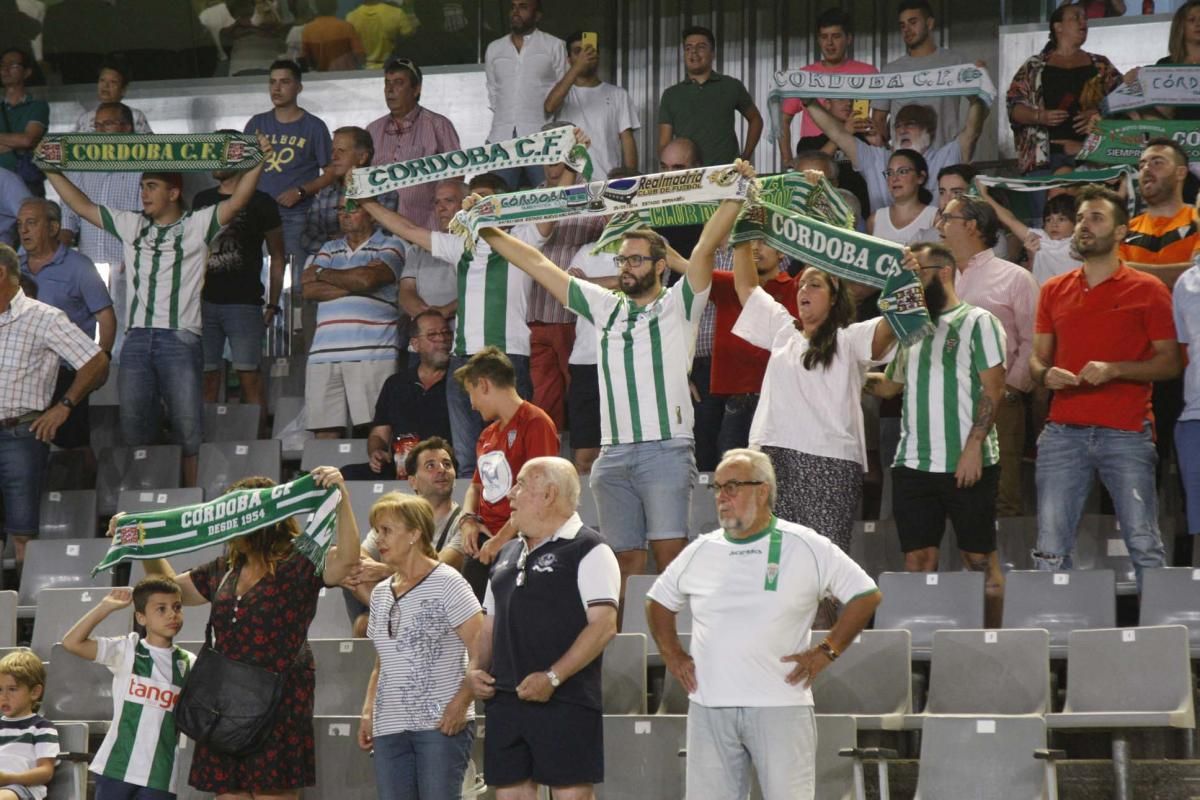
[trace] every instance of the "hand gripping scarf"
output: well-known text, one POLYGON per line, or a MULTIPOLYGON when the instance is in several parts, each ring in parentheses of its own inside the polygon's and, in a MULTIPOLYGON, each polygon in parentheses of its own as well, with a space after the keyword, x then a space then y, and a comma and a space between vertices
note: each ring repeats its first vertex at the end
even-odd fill
POLYGON ((256 137, 248 134, 126 134, 72 133, 46 135, 34 152, 34 162, 40 169, 55 171, 106 172, 208 172, 218 170, 248 170, 265 159, 256 137))
POLYGON ((988 72, 971 63, 898 73, 856 74, 825 73, 795 69, 776 71, 768 95, 769 115, 772 127, 770 137, 772 141, 776 138, 781 100, 792 98, 807 99, 862 99, 879 100, 910 99, 916 97, 977 96, 990 108, 996 97, 996 90, 988 72))
POLYGON ((388 164, 355 169, 346 178, 346 197, 360 199, 386 193, 407 187, 459 177, 469 174, 496 171, 512 167, 553 164, 565 164, 588 180, 592 177, 592 165, 587 149, 576 141, 574 129, 565 127, 534 133, 525 137, 388 164))
POLYGON ((903 248, 895 243, 834 226, 769 203, 761 203, 748 209, 736 225, 731 238, 733 244, 761 238, 777 250, 807 265, 811 265, 842 279, 865 284, 882 290, 877 306, 902 345, 911 345, 931 332, 933 327, 925 305, 923 289, 916 274, 901 267, 903 248))
POLYGON ((142 560, 168 557, 197 550, 250 534, 299 514, 310 514, 301 534, 294 541, 294 547, 322 570, 336 527, 336 511, 341 497, 337 487, 319 488, 310 474, 290 482, 272 487, 236 490, 205 503, 167 510, 123 515, 119 518, 109 552, 92 571, 93 575, 126 560, 142 560))
POLYGON ((1131 110, 1157 105, 1172 106, 1178 105, 1187 106, 1200 105, 1200 66, 1190 65, 1141 66, 1136 82, 1121 84, 1106 96, 1101 105, 1101 111, 1104 116, 1111 116, 1131 110))

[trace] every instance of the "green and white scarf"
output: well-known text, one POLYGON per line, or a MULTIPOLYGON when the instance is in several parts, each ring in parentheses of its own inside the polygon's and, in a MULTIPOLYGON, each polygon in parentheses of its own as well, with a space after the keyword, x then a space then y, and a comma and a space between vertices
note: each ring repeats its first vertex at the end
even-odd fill
POLYGON ((168 510, 123 515, 119 518, 109 552, 92 571, 92 575, 126 560, 142 560, 168 557, 197 550, 250 534, 300 514, 310 514, 301 534, 294 541, 294 547, 313 562, 319 571, 323 570, 326 554, 333 540, 336 527, 336 513, 341 497, 338 488, 319 488, 310 474, 290 482, 266 488, 236 490, 205 503, 168 510))
POLYGON ((346 196, 352 199, 361 199, 413 186, 474 174, 516 167, 553 164, 564 164, 590 181, 592 173, 592 164, 586 147, 577 142, 574 129, 566 126, 548 131, 539 132, 515 139, 383 165, 354 169, 346 178, 346 196))
POLYGON ((451 223, 449 232, 464 236, 472 250, 480 228, 509 226, 522 223, 538 223, 580 216, 608 216, 620 212, 639 212, 650 209, 745 198, 754 190, 754 183, 741 176, 733 166, 713 166, 679 171, 542 189, 484 197, 468 211, 460 211, 451 223))
POLYGON ((731 238, 732 243, 761 239, 780 252, 805 264, 816 267, 841 279, 862 283, 881 289, 878 307, 902 345, 911 345, 931 332, 933 327, 925 305, 923 289, 915 273, 902 267, 903 247, 892 242, 834 226, 769 203, 762 203, 750 208, 737 223, 731 238))
POLYGON ((1200 105, 1200 66, 1190 65, 1164 65, 1140 67, 1136 81, 1132 83, 1123 83, 1105 97, 1101 105, 1101 111, 1104 116, 1110 116, 1145 107, 1158 105, 1171 106, 1189 106, 1200 105))
POLYGON ((96 172, 208 172, 218 170, 244 170, 252 168, 265 159, 256 137, 248 134, 128 134, 72 133, 68 134, 49 134, 42 139, 34 153, 34 163, 42 170, 96 172))
MULTIPOLYGON (((854 227, 854 215, 840 193, 823 177, 815 187, 800 173, 791 172, 757 179, 759 200, 790 209, 841 227, 854 227)), ((656 229, 705 224, 717 208, 717 203, 696 203, 616 215, 608 223, 591 252, 595 254, 615 251, 626 232, 641 228, 656 229)))
POLYGON ((1135 211, 1137 199, 1134 186, 1135 169, 1126 166, 1116 168, 1089 170, 1078 170, 1062 174, 1036 177, 1010 178, 981 175, 976 179, 986 187, 1022 192, 1039 192, 1054 189, 1063 189, 1092 184, 1105 184, 1114 180, 1123 178, 1128 209, 1131 217, 1135 211))
POLYGON ((1104 164, 1123 165, 1137 165, 1147 142, 1155 138, 1167 138, 1176 142, 1186 153, 1190 162, 1200 162, 1200 124, 1194 121, 1172 121, 1150 120, 1141 121, 1103 120, 1098 123, 1097 131, 1089 135, 1077 156, 1077 160, 1104 164))
POLYGON ((800 70, 782 70, 775 72, 768 94, 768 105, 772 127, 771 140, 776 136, 780 105, 784 99, 854 99, 887 100, 921 97, 977 96, 989 107, 995 102, 996 90, 988 71, 971 64, 970 63, 897 73, 856 74, 828 73, 800 70))

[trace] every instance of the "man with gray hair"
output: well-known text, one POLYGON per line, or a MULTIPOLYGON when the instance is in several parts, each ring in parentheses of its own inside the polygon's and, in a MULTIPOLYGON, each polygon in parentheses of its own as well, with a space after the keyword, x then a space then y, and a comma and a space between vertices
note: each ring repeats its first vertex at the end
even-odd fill
POLYGON ((601 694, 601 652, 616 633, 620 573, 615 555, 597 531, 584 526, 577 512, 581 484, 573 465, 560 457, 536 457, 525 462, 509 495, 512 521, 521 534, 502 548, 492 569, 484 601, 485 619, 474 649, 467 676, 476 697, 487 701, 488 732, 484 747, 484 771, 499 800, 534 798, 538 785, 550 786, 558 800, 589 800, 593 795, 592 785, 603 781, 603 720, 601 694))
POLYGON ((686 796, 711 800, 741 800, 750 790, 750 766, 754 766, 765 800, 795 800, 814 797, 816 732, 811 685, 815 677, 853 643, 880 603, 881 595, 871 578, 830 540, 809 528, 776 518, 771 511, 776 493, 775 473, 768 457, 757 450, 727 450, 711 482, 721 529, 700 536, 669 564, 650 590, 645 606, 650 629, 669 671, 689 693, 686 796), (839 619, 819 644, 809 647, 810 629, 822 600, 833 597, 845 604, 839 619), (676 614, 690 603, 694 621, 690 656, 682 647, 676 629, 676 614))
MULTIPOLYGON (((399 302, 402 310, 413 320, 428 310, 438 311, 447 321, 455 318, 458 306, 458 284, 457 265, 438 258, 419 246, 408 243, 405 264, 399 286, 399 302)), ((451 221, 468 193, 467 184, 460 179, 446 179, 438 182, 434 188, 434 214, 438 232, 447 232, 451 221)))
POLYGON ((946 205, 936 224, 938 232, 953 254, 956 263, 955 288, 958 297, 966 303, 987 310, 1001 322, 1006 336, 1005 370, 1006 380, 1002 401, 996 411, 995 422, 999 445, 1000 478, 996 504, 996 516, 1021 516, 1024 512, 1021 494, 1021 467, 1025 441, 1025 398, 1033 388, 1029 359, 1033 352, 1034 322, 1039 288, 1031 272, 1016 264, 997 257, 992 248, 997 244, 999 225, 997 213, 983 198, 962 194, 946 205))

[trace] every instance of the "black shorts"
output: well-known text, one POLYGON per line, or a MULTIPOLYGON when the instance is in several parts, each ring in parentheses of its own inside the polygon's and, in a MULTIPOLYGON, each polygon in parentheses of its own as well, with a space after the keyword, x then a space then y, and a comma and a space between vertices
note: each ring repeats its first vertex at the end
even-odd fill
POLYGON ((498 692, 486 705, 486 734, 484 740, 484 774, 490 786, 506 786, 530 780, 549 787, 602 783, 604 773, 602 711, 571 703, 552 700, 546 704, 520 701, 513 692, 498 692))
POLYGON ((601 440, 600 400, 597 369, 596 365, 569 365, 570 380, 567 401, 569 440, 572 448, 599 448, 601 440))
POLYGON ((991 553, 996 549, 995 510, 1000 467, 993 465, 983 469, 981 477, 973 486, 963 489, 956 487, 955 473, 930 473, 903 467, 893 467, 893 510, 902 550, 906 552, 940 546, 948 516, 953 526, 959 550, 971 553, 991 553))
MULTIPOLYGON (((88 398, 86 394, 71 411, 68 417, 58 429, 53 440, 53 444, 63 449, 74 449, 90 446, 90 424, 88 398)), ((52 399, 51 407, 60 401, 75 379, 76 371, 64 366, 60 366, 52 399)))

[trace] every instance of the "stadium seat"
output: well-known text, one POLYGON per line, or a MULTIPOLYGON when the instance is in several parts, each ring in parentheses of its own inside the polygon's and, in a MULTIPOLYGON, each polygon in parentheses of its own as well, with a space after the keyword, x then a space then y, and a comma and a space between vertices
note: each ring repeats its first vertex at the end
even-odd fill
MULTIPOLYGON (((274 408, 274 414, 272 422, 272 438, 281 439, 283 458, 289 461, 298 461, 302 455, 302 447, 298 448, 294 447, 290 436, 288 441, 283 441, 283 435, 286 429, 304 413, 305 403, 304 397, 280 396, 274 408)), ((306 428, 299 438, 301 443, 313 438, 312 434, 306 428)))
POLYGON ((365 540, 370 530, 370 509, 383 494, 393 491, 411 494, 411 488, 407 481, 401 481, 393 479, 381 479, 374 481, 347 481, 346 486, 349 493, 352 509, 359 528, 360 537, 365 540))
POLYGON ((151 446, 106 448, 99 453, 96 485, 98 512, 103 517, 109 516, 115 512, 119 491, 127 489, 136 489, 140 490, 179 487, 182 452, 180 445, 157 445, 151 446))
POLYGON ((919 729, 931 715, 1043 715, 1051 710, 1049 655, 1049 633, 1044 630, 944 630, 934 632, 928 696, 923 713, 905 717, 906 729, 919 729))
POLYGON ((118 495, 117 510, 129 513, 172 509, 204 502, 203 489, 199 487, 182 487, 147 490, 122 490, 118 495))
POLYGON ((203 441, 209 442, 241 441, 258 439, 261 408, 258 404, 232 403, 234 404, 205 403, 203 411, 203 441))
MULTIPOLYGON (((1083 514, 1079 527, 1073 561, 1075 570, 1088 570, 1105 569, 1114 571, 1116 579, 1116 594, 1121 595, 1136 594, 1137 590, 1135 570, 1115 516, 1100 514, 1083 514)), ((1163 528, 1162 534, 1168 559, 1173 547, 1173 539, 1168 528, 1163 528)))
POLYGON ((875 581, 884 572, 898 572, 904 570, 904 559, 893 519, 855 521, 852 535, 850 555, 875 581))
POLYGON ((1189 629, 1190 650, 1193 658, 1200 658, 1200 569, 1188 567, 1149 569, 1144 572, 1139 624, 1143 626, 1184 625, 1189 629))
POLYGON ((18 595, 15 590, 0 591, 0 647, 14 647, 17 642, 16 626, 18 602, 18 595))
POLYGON ((89 443, 93 451, 97 452, 107 447, 117 447, 123 444, 120 427, 119 414, 119 407, 115 405, 96 405, 93 400, 89 405, 88 415, 89 425, 89 443))
POLYGON ((1068 645, 1066 698, 1063 711, 1045 715, 1050 730, 1112 729, 1112 758, 1117 797, 1134 797, 1128 784, 1130 768, 1128 729, 1165 728, 1194 729, 1196 725, 1187 628, 1181 624, 1141 628, 1081 630, 1071 632, 1068 645))
POLYGON ((684 797, 685 761, 678 753, 686 747, 686 715, 605 715, 603 725, 605 782, 596 786, 596 797, 600 800, 680 800, 684 797))
POLYGON ((365 439, 312 439, 305 442, 301 462, 302 471, 307 472, 319 466, 341 467, 350 464, 367 462, 368 458, 365 439))
POLYGON ((1002 800, 1041 800, 1048 795, 1048 775, 1053 775, 1053 761, 1050 770, 1035 757, 1035 752, 1046 747, 1046 723, 1037 716, 1006 717, 934 716, 926 719, 922 734, 916 798, 973 798, 1002 800))
POLYGON ((822 800, 855 800, 855 788, 854 763, 839 755, 840 750, 857 747, 857 727, 853 717, 842 715, 816 715, 817 733, 816 774, 816 797, 822 800))
POLYGON ((322 587, 320 591, 317 610, 308 634, 310 639, 343 639, 351 636, 351 625, 342 591, 339 587, 322 587))
POLYGON ((609 642, 603 654, 602 676, 603 713, 608 714, 646 714, 647 701, 646 635, 638 633, 619 633, 609 642))
MULTIPOLYGON (((108 592, 108 587, 91 588, 60 588, 43 590, 38 597, 37 612, 34 618, 30 648, 43 660, 50 660, 52 649, 81 617, 99 603, 108 592)), ((123 636, 132 630, 133 620, 131 606, 110 615, 95 628, 94 636, 123 636)))
POLYGON ((112 719, 112 691, 113 675, 107 667, 93 661, 88 661, 68 653, 61 644, 55 644, 51 650, 45 690, 45 698, 41 713, 49 719, 85 722, 94 734, 106 731, 112 719))
POLYGON ((584 525, 599 531, 599 520, 597 504, 586 476, 581 476, 581 482, 578 512, 584 525))
MULTIPOLYGON (((689 706, 689 697, 687 692, 670 671, 665 670, 661 696, 656 712, 658 714, 686 714, 689 706)), ((691 634, 680 634, 679 637, 681 645, 684 651, 690 653, 691 634)))
MULTIPOLYGON (((55 767, 54 776, 47 786, 47 797, 51 800, 86 800, 88 777, 87 765, 84 761, 74 760, 61 760, 55 767)), ((58 734, 60 752, 86 756, 88 752, 88 726, 82 723, 54 722, 58 734)))
POLYGON ((49 453, 44 474, 43 491, 89 489, 96 488, 94 480, 90 473, 82 450, 53 450, 49 453))
POLYGON ((716 510, 716 503, 709 487, 712 481, 712 473, 704 472, 698 475, 697 482, 692 491, 690 507, 690 517, 689 538, 693 539, 700 535, 713 531, 719 527, 716 510))
POLYGON ((110 362, 106 381, 88 396, 89 407, 105 406, 118 407, 120 403, 118 395, 119 373, 119 365, 110 362))
POLYGON ((285 397, 296 397, 303 398, 305 393, 306 367, 307 354, 297 354, 290 357, 281 357, 269 360, 262 367, 267 388, 268 412, 278 414, 278 401, 285 397))
POLYGON ((344 716, 316 716, 313 721, 316 743, 317 784, 311 796, 322 798, 337 798, 341 800, 376 800, 377 796, 374 765, 369 754, 358 747, 357 741, 359 714, 344 716))
MULTIPOLYGON (((1036 516, 1018 516, 1016 517, 997 517, 995 521, 997 555, 1002 573, 1014 569, 1033 569, 1031 552, 1035 546, 1037 538, 1036 516)), ((957 572, 965 569, 951 525, 948 521, 939 553, 939 572, 957 572)))
POLYGON ((1068 638, 1071 630, 1114 627, 1116 623, 1115 579, 1112 570, 1076 570, 1068 572, 1029 571, 1015 570, 1007 575, 1002 622, 1002 628, 1043 628, 1050 633, 1050 657, 1056 659, 1065 657, 1068 638))
POLYGON ((473 479, 469 477, 465 478, 456 478, 455 485, 452 495, 452 500, 461 505, 468 489, 473 479))
POLYGON ((338 716, 357 717, 362 711, 367 685, 376 662, 376 649, 369 639, 348 639, 309 639, 316 667, 316 689, 314 712, 317 716, 338 716))
POLYGON ((113 583, 113 573, 110 569, 91 576, 91 569, 103 559, 110 547, 110 540, 102 538, 44 541, 32 540, 27 544, 19 591, 19 615, 23 617, 32 616, 34 605, 39 602, 41 593, 48 589, 57 588, 111 587, 113 583))
MULTIPOLYGON (((656 579, 656 575, 630 575, 626 581, 626 589, 620 630, 624 633, 641 633, 646 635, 648 663, 652 666, 657 666, 662 664, 657 645, 650 634, 649 627, 646 619, 645 606, 646 595, 656 579)), ((689 605, 685 605, 676 616, 677 633, 691 633, 692 619, 689 605)))
POLYGON ((203 488, 206 500, 212 500, 226 492, 230 484, 247 477, 256 476, 266 477, 278 482, 282 475, 280 442, 276 440, 252 440, 208 442, 200 444, 197 482, 203 488))
POLYGON ((43 540, 85 538, 94 537, 97 532, 97 499, 95 490, 46 491, 42 494, 40 507, 39 526, 39 538, 43 540))
MULTIPOLYGON (((839 714, 855 716, 859 730, 901 730, 905 716, 912 713, 911 635, 908 630, 864 630, 837 660, 818 674, 812 686, 816 714, 839 714)), ((827 631, 811 631, 810 647, 823 640, 827 631)))
POLYGON ((965 629, 982 628, 984 621, 984 573, 964 571, 945 573, 884 572, 877 582, 884 598, 875 613, 875 629, 905 629, 911 632, 913 656, 919 660, 928 659, 934 631, 946 629, 965 629))

